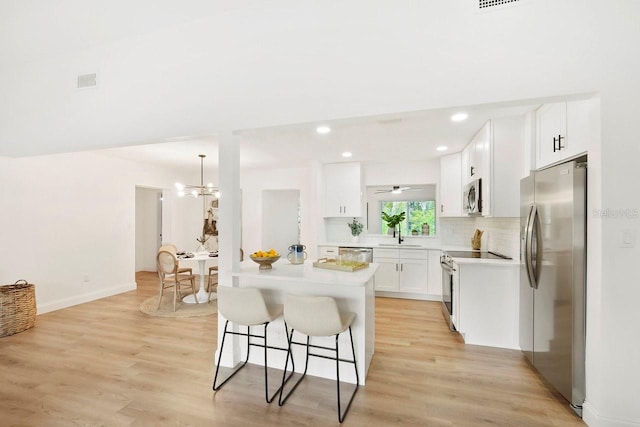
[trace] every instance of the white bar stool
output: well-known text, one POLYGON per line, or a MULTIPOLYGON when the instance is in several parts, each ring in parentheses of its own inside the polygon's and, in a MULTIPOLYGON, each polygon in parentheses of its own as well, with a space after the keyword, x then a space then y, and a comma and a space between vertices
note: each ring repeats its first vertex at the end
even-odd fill
POLYGON ((330 297, 300 296, 287 294, 285 297, 284 312, 285 327, 289 325, 291 332, 288 338, 289 347, 282 384, 280 388, 279 405, 282 406, 304 378, 307 372, 309 356, 319 357, 336 361, 336 368, 337 400, 339 422, 342 423, 351 405, 359 386, 359 379, 352 334, 351 325, 355 317, 355 313, 340 313, 334 299, 330 297), (293 344, 306 346, 305 368, 301 377, 287 394, 283 397, 284 386, 290 377, 286 378, 289 356, 291 356, 293 370, 295 370, 291 348, 293 344), (343 414, 341 411, 340 388, 340 362, 353 363, 356 376, 356 386, 343 414), (339 359, 339 347, 338 342, 339 334, 349 329, 353 360, 339 359), (331 336, 335 334, 335 348, 315 345, 310 344, 310 336, 331 336), (307 335, 306 343, 292 341, 294 330, 307 335), (310 348, 327 350, 335 352, 335 357, 318 354, 310 353, 310 348))
MULTIPOLYGON (((267 370, 268 366, 267 359, 267 349, 287 351, 287 348, 269 346, 267 342, 267 325, 282 315, 283 305, 267 305, 259 289, 253 288, 237 288, 218 286, 218 309, 220 313, 226 320, 213 383, 213 390, 217 391, 230 379, 247 364, 251 346, 262 347, 264 352, 265 400, 270 404, 280 391, 281 386, 269 397, 267 370), (235 370, 221 383, 217 384, 220 362, 223 351, 225 340, 227 334, 247 336, 247 351, 246 358, 240 367, 235 370), (248 327, 246 333, 227 330, 229 322, 248 327), (264 325, 264 335, 251 334, 251 326, 264 325), (251 342, 251 338, 263 339, 263 343, 257 343, 251 342)), ((287 331, 287 327, 285 322, 285 336, 287 331)), ((292 376, 290 375, 285 382, 292 376)))

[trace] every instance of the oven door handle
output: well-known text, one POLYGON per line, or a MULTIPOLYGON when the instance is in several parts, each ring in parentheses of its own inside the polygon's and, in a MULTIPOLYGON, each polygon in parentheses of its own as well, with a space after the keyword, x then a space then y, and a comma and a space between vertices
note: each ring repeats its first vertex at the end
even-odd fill
POLYGON ((441 262, 441 267, 445 270, 449 271, 450 272, 455 272, 456 270, 456 269, 452 267, 445 263, 441 262))

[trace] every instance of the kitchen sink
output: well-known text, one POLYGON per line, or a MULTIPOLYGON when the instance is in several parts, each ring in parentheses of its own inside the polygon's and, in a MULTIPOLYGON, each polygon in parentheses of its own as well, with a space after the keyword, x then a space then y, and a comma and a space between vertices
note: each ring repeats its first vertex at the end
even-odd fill
POLYGON ((396 247, 402 247, 417 248, 422 247, 421 245, 411 244, 391 244, 381 243, 383 244, 379 244, 379 246, 396 247))

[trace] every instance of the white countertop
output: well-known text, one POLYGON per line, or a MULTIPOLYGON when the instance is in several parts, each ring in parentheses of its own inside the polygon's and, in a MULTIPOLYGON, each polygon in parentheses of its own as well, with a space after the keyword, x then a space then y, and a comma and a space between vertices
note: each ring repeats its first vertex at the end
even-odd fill
POLYGON ((516 267, 520 265, 519 259, 497 259, 475 258, 465 258, 451 257, 456 264, 461 265, 467 264, 470 265, 490 265, 495 266, 516 267))
POLYGON ((363 286, 370 280, 378 268, 379 264, 375 263, 370 263, 369 267, 364 269, 353 272, 346 272, 313 267, 313 261, 308 260, 303 264, 299 264, 295 265, 286 260, 281 259, 274 263, 271 270, 259 270, 258 264, 249 259, 240 263, 240 270, 236 272, 232 272, 232 276, 239 277, 267 278, 288 281, 300 281, 308 283, 316 283, 335 284, 349 286, 363 286))
POLYGON ((321 243, 317 246, 349 247, 360 248, 394 249, 407 249, 430 250, 441 250, 440 245, 436 243, 427 243, 418 245, 413 243, 393 244, 388 244, 360 242, 327 242, 325 243, 321 243))

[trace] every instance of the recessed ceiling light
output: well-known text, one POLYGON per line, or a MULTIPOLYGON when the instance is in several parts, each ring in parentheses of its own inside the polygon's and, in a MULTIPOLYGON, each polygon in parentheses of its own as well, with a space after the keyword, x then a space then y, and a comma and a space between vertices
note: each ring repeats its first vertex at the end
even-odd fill
POLYGON ((327 126, 319 126, 316 128, 316 132, 320 134, 327 134, 331 132, 331 128, 327 126))
POLYGON ((468 118, 468 114, 463 112, 458 113, 454 114, 451 116, 451 120, 455 122, 458 122, 466 120, 468 118))
POLYGON ((352 156, 352 153, 347 151, 348 152, 343 152, 342 155, 342 157, 348 158, 352 156))
POLYGON ((441 151, 445 151, 449 148, 446 146, 439 146, 435 149, 438 151, 443 152, 441 151))

